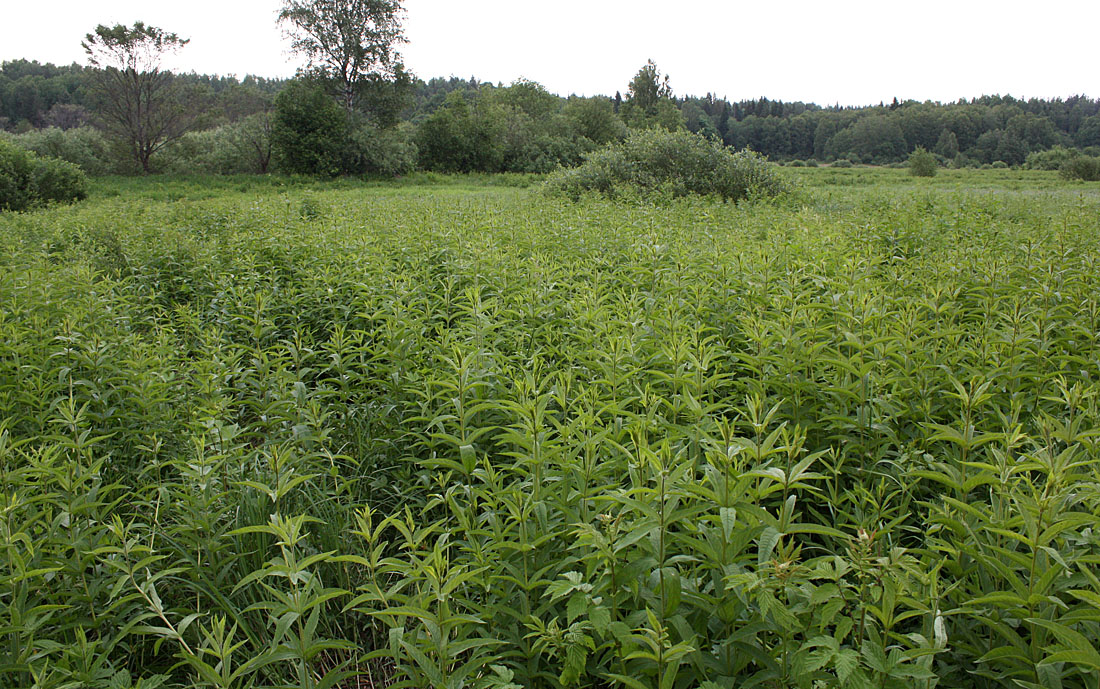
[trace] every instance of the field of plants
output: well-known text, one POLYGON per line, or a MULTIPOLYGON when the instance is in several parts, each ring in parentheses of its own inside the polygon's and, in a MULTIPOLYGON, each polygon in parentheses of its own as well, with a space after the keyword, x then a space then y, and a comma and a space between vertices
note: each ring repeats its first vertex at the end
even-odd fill
POLYGON ((904 170, 787 169, 799 190, 776 201, 736 204, 694 199, 647 204, 549 199, 527 178, 456 181, 424 176, 398 186, 229 178, 218 180, 95 180, 87 202, 25 214, 0 214, 0 687, 48 689, 463 687, 486 689, 613 687, 640 689, 999 687, 1098 689, 1100 661, 1100 188, 1042 172, 946 171, 933 180, 910 178, 904 170))

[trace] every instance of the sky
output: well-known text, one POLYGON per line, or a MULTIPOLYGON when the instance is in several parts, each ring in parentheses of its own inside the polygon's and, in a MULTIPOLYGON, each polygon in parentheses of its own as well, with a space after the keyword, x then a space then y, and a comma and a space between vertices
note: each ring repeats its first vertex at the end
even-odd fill
MULTIPOLYGON (((678 95, 715 95, 735 100, 758 98, 861 106, 897 99, 950 101, 990 94, 1046 98, 1085 94, 1100 98, 1100 70, 1096 70, 1096 27, 1100 25, 1100 0, 1047 0, 1041 3, 1012 0, 831 0, 736 1, 566 0, 539 3, 528 0, 404 0, 406 43, 401 49, 406 66, 419 77, 454 76, 508 84, 520 77, 539 82, 553 93, 586 95, 624 93, 631 78, 648 59, 653 59, 678 95)), ((227 75, 291 76, 300 64, 275 21, 281 0, 99 0, 0 0, 0 61, 21 58, 57 63, 87 63, 80 40, 97 25, 141 20, 191 39, 191 43, 165 64, 174 70, 227 75)))

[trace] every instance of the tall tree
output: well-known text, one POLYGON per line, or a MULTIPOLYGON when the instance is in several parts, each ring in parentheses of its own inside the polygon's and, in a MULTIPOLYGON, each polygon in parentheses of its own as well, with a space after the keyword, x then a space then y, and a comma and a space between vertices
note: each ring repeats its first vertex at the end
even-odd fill
POLYGON ((279 16, 280 22, 290 27, 294 50, 307 58, 311 69, 318 71, 338 83, 342 103, 349 115, 355 111, 362 88, 379 82, 399 80, 403 72, 396 47, 405 41, 401 24, 403 11, 400 0, 284 0, 279 16))
POLYGON ((638 108, 649 115, 655 114, 658 102, 663 99, 671 99, 672 93, 668 75, 662 76, 657 66, 653 61, 649 60, 646 65, 642 67, 632 80, 629 86, 629 100, 638 108))
POLYGON ((151 160, 154 154, 186 133, 193 119, 194 111, 185 104, 172 73, 161 69, 162 58, 183 48, 190 40, 139 21, 130 27, 120 24, 114 26, 98 25, 93 33, 87 34, 82 44, 91 65, 96 68, 91 81, 97 96, 97 111, 107 130, 114 135, 144 172, 151 172, 151 160))

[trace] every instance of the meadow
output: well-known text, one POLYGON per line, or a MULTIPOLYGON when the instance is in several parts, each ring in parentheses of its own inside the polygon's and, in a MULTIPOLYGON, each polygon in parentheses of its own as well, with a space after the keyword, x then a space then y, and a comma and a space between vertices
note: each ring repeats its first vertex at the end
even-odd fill
POLYGON ((534 177, 415 177, 389 184, 254 177, 98 179, 85 203, 0 218, 0 687, 139 689, 182 687, 698 688, 961 687, 1095 688, 1100 682, 1100 186, 1061 181, 1055 172, 950 170, 926 181, 894 169, 784 169, 799 189, 775 201, 736 204, 696 198, 643 204, 548 199, 534 177))

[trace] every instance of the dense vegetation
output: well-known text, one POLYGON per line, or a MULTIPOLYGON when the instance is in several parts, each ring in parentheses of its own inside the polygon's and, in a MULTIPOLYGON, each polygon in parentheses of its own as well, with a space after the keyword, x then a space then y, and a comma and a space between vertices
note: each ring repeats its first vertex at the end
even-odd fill
POLYGON ((897 170, 792 169, 807 187, 800 201, 752 205, 686 199, 659 206, 560 201, 517 188, 367 187, 262 178, 97 181, 87 203, 0 219, 0 687, 326 687, 398 683, 414 687, 1095 687, 1100 669, 1100 490, 1096 437, 1100 422, 1100 201, 1093 186, 1061 181, 1054 172, 948 170, 928 181, 897 170))
MULTIPOLYGON (((554 96, 534 82, 522 80, 508 86, 452 77, 421 80, 399 70, 392 80, 357 85, 356 118, 335 139, 359 154, 335 161, 343 174, 396 174, 416 167, 438 171, 547 172, 559 164, 572 167, 594 148, 622 139, 630 129, 687 129, 739 150, 747 147, 774 160, 842 160, 872 164, 902 162, 919 147, 934 153, 942 163, 959 167, 1001 164, 1025 165, 1031 157, 1057 147, 1100 154, 1100 101, 1080 96, 1050 100, 989 96, 947 104, 906 101, 867 107, 831 107, 766 100, 732 102, 713 96, 676 96, 667 78, 650 62, 635 75, 624 96, 584 98, 554 96)), ((179 74, 175 77, 195 112, 193 132, 154 161, 156 169, 197 173, 245 173, 269 171, 274 96, 288 83, 249 77, 242 79, 179 74)), ((56 151, 72 162, 114 172, 134 168, 118 150, 87 143, 98 135, 97 103, 90 93, 97 70, 73 65, 66 68, 17 60, 0 65, 0 129, 10 130, 22 144, 41 146, 42 131, 49 131, 56 151), (70 136, 78 139, 71 154, 57 143, 70 136)), ((328 81, 326 87, 337 103, 346 98, 346 86, 328 81)))
POLYGON ((547 180, 546 188, 550 193, 575 199, 586 193, 596 193, 608 197, 675 198, 689 195, 712 196, 726 200, 773 197, 787 189, 785 182, 763 158, 751 151, 731 152, 718 143, 685 131, 675 132, 653 129, 636 132, 619 144, 610 145, 588 156, 585 162, 576 168, 559 170, 547 180))
POLYGON ((87 177, 78 167, 62 160, 44 158, 0 139, 0 211, 21 211, 45 205, 51 202, 68 203, 85 198, 87 194, 87 177))

